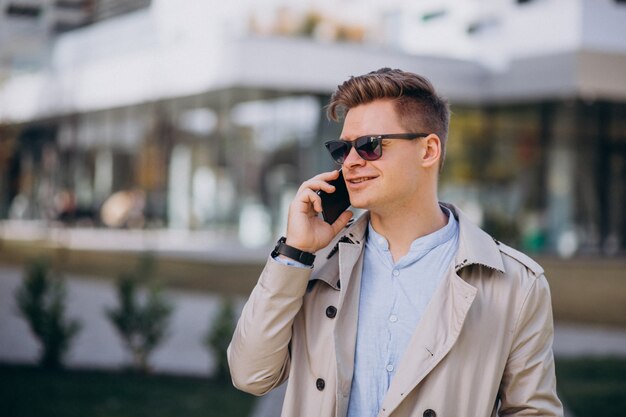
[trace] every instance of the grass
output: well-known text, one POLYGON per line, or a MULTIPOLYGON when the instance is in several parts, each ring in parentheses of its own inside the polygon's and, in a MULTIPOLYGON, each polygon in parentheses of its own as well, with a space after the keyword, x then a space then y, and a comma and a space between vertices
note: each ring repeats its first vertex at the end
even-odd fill
MULTIPOLYGON (((236 391, 229 383, 220 384, 206 379, 157 375, 143 375, 97 371, 51 371, 31 366, 13 365, 0 365, 0 414, 4 417, 110 417, 164 417, 171 416, 180 417, 213 416, 244 417, 249 416, 255 397, 236 391)), ((626 405, 626 358, 593 359, 557 359, 556 366, 559 396, 575 417, 589 417, 593 416, 612 417, 624 416, 626 405)))
POLYGON ((557 359, 556 368, 558 389, 561 399, 575 417, 589 417, 593 416, 612 417, 623 417, 626 409, 626 358, 609 358, 607 359, 557 359))
POLYGON ((53 371, 31 366, 15 365, 0 365, 0 414, 4 417, 36 417, 40 416, 53 417, 166 417, 173 416, 177 417, 246 416, 250 414, 254 398, 233 388, 230 383, 218 383, 207 379, 158 375, 145 375, 99 371, 53 371))

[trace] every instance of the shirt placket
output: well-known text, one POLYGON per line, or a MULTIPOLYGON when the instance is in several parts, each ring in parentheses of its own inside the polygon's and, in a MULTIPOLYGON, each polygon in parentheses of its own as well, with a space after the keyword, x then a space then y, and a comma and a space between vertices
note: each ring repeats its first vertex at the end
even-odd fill
POLYGON ((399 278, 402 272, 401 267, 392 263, 389 277, 393 290, 393 296, 390 307, 387 311, 388 311, 386 323, 388 331, 390 336, 385 367, 385 372, 387 376, 387 390, 389 387, 392 379, 396 372, 398 359, 398 349, 399 337, 398 333, 399 317, 400 310, 398 297, 400 285, 399 278))

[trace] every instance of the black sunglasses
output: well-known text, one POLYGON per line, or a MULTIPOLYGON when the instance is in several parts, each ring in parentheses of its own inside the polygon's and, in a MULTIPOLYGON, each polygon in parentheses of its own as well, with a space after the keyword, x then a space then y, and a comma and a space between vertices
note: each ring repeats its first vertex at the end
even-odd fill
POLYGON ((370 135, 359 137, 353 141, 339 140, 334 140, 328 141, 324 144, 328 150, 331 156, 338 164, 343 164, 350 151, 353 146, 360 157, 365 160, 369 161, 373 161, 382 157, 382 141, 385 139, 402 139, 409 140, 429 136, 425 133, 400 133, 396 134, 370 135))

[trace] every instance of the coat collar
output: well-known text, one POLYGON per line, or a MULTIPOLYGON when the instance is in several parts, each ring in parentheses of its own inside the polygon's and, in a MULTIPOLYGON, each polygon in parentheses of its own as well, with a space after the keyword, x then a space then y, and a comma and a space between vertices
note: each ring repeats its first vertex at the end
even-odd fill
POLYGON ((444 203, 440 204, 449 209, 455 217, 459 223, 459 247, 454 262, 454 267, 456 272, 470 265, 482 265, 501 272, 505 272, 501 254, 498 247, 499 243, 476 225, 458 208, 452 204, 444 203))
MULTIPOLYGON (((461 270, 471 265, 481 265, 504 273, 505 271, 499 247, 499 243, 476 225, 457 206, 447 203, 439 203, 449 209, 459 223, 459 246, 454 261, 454 268, 457 273, 461 270)), ((322 251, 318 254, 318 262, 323 263, 318 270, 312 275, 311 280, 321 280, 338 290, 341 284, 338 280, 338 258, 333 260, 341 246, 348 245, 354 250, 362 251, 367 235, 368 226, 370 217, 369 212, 365 212, 333 240, 326 250, 322 251)))
POLYGON ((316 254, 316 260, 314 266, 314 272, 311 276, 309 281, 322 280, 336 290, 340 289, 342 284, 346 284, 346 282, 341 282, 339 278, 340 261, 340 257, 344 259, 343 264, 352 263, 353 267, 363 249, 367 233, 367 229, 369 222, 369 213, 365 212, 345 229, 336 236, 327 247, 316 254), (346 257, 347 252, 351 252, 352 256, 346 257), (339 252, 342 252, 344 256, 340 256, 339 252))
POLYGON ((346 231, 343 235, 348 237, 353 238, 356 244, 363 245, 365 240, 367 237, 367 232, 370 218, 370 214, 367 210, 364 214, 359 217, 348 227, 346 231))

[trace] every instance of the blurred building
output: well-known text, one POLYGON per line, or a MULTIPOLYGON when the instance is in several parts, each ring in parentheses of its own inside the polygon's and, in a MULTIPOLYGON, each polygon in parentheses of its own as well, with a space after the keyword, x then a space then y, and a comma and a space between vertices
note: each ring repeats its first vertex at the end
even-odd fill
POLYGON ((0 41, 4 77, 0 80, 0 217, 119 227, 165 227, 239 232, 245 244, 264 244, 282 230, 287 203, 303 179, 332 166, 321 142, 338 134, 341 128, 326 121, 323 108, 336 85, 348 77, 389 65, 426 75, 452 101, 453 116, 446 166, 442 175, 441 198, 461 205, 493 234, 515 245, 540 252, 618 254, 626 249, 626 24, 626 5, 623 1, 599 0, 380 1, 367 6, 357 1, 318 1, 295 6, 272 0, 218 6, 193 0, 117 2, 113 1, 33 2, 3 0, 0 28, 24 24, 38 27, 45 46, 34 46, 32 55, 19 43, 39 45, 17 30, 0 41), (49 24, 69 2, 84 12, 74 26, 49 24), (40 6, 39 15, 23 12, 15 14, 16 6, 40 6))
POLYGON ((12 70, 27 71, 44 67, 48 64, 50 46, 55 40, 57 35, 108 19, 146 8, 150 5, 150 0, 0 0, 0 79, 12 70))

